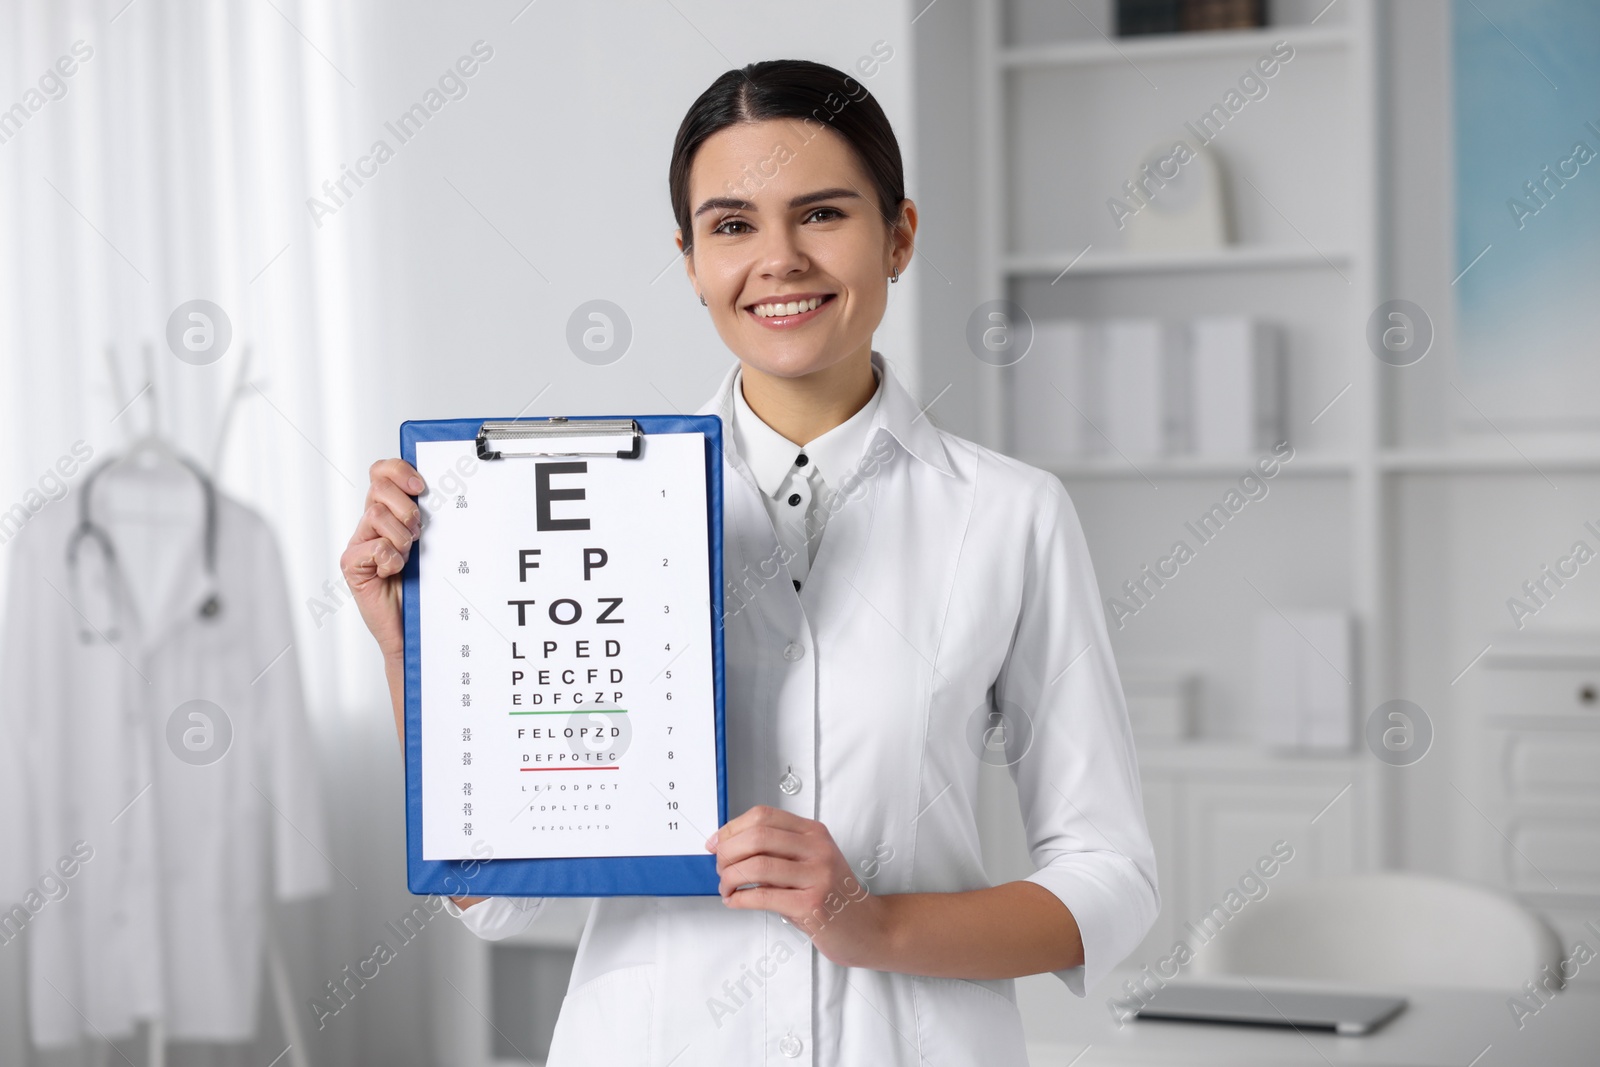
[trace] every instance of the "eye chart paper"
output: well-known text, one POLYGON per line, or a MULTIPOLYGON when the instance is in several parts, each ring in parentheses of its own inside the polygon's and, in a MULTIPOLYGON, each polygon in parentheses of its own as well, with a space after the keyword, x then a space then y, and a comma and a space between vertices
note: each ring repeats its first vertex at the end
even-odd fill
POLYGON ((422 859, 704 856, 703 838, 719 824, 704 435, 699 433, 644 434, 638 459, 601 455, 478 457, 473 440, 418 441, 415 464, 436 499, 419 540, 422 859))

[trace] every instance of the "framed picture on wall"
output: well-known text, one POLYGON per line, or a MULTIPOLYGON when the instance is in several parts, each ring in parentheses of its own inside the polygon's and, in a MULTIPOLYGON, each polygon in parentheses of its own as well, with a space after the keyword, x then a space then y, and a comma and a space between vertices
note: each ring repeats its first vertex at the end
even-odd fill
POLYGON ((1584 0, 1458 0, 1452 5, 1456 198, 1456 300, 1460 388, 1473 403, 1461 405, 1460 432, 1600 436, 1600 328, 1596 327, 1595 298, 1600 289, 1600 109, 1600 64, 1595 64, 1591 44, 1600 38, 1600 6, 1584 0))

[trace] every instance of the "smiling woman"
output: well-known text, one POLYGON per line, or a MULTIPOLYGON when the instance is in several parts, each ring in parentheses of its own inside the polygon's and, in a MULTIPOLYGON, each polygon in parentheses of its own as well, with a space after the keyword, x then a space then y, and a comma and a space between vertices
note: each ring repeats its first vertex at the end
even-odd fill
MULTIPOLYGON (((1052 971, 1080 998, 1135 948, 1154 922, 1160 902, 1129 723, 1081 525, 1059 479, 935 427, 873 344, 892 285, 909 266, 918 221, 888 118, 859 82, 823 64, 781 59, 724 73, 690 107, 675 141, 668 183, 687 275, 736 361, 700 412, 724 420, 723 569, 733 610, 724 616, 729 823, 697 828, 716 857, 717 897, 600 897, 583 935, 550 1048, 549 1065, 804 1062, 1023 1067, 1027 1061, 1013 978, 1052 971), (976 804, 984 765, 1003 766, 1014 780, 1035 872, 995 886, 985 870, 976 804)), ((410 465, 394 459, 374 465, 367 508, 344 555, 345 576, 385 654, 397 726, 403 735, 403 668, 398 575, 420 531, 423 482, 410 465)), ((508 938, 536 920, 542 901, 458 898, 463 923, 484 939, 508 938)))
POLYGON ((895 281, 910 262, 917 223, 916 205, 906 197, 899 146, 881 107, 859 82, 829 67, 798 61, 774 61, 723 74, 698 100, 679 128, 669 172, 669 190, 687 271, 724 343, 743 363, 743 395, 769 425, 791 441, 809 441, 860 409, 876 388, 867 357, 887 304, 886 279, 895 281))

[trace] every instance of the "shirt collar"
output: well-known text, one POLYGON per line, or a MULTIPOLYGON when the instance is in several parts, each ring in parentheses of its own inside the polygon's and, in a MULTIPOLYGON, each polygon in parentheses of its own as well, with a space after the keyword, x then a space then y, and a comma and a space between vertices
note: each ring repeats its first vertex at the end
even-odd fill
POLYGON ((750 408, 742 393, 742 367, 736 371, 731 391, 733 402, 732 432, 739 452, 745 457, 760 489, 769 496, 776 496, 799 454, 804 453, 808 460, 807 474, 814 469, 824 481, 837 485, 856 464, 864 451, 865 438, 881 393, 881 372, 873 371, 877 387, 868 401, 845 421, 802 445, 793 443, 773 429, 750 408))
MULTIPOLYGON (((873 400, 858 413, 870 412, 859 447, 845 463, 845 469, 851 468, 875 438, 879 429, 886 431, 909 453, 940 472, 954 476, 940 432, 908 393, 889 363, 878 351, 872 350, 870 359, 879 376, 879 384, 873 400)), ((743 365, 736 361, 725 375, 717 390, 695 414, 717 414, 729 430, 725 435, 724 450, 746 462, 764 492, 772 492, 766 486, 776 486, 757 466, 755 458, 743 454, 738 437, 745 429, 741 423, 738 434, 732 430, 741 396, 735 401, 734 391, 743 365)), ((765 430, 782 443, 781 468, 776 475, 779 482, 801 449, 783 438, 756 417, 749 422, 765 430)), ((834 431, 817 438, 820 444, 834 431)), ((831 476, 834 470, 824 466, 822 470, 831 476)))

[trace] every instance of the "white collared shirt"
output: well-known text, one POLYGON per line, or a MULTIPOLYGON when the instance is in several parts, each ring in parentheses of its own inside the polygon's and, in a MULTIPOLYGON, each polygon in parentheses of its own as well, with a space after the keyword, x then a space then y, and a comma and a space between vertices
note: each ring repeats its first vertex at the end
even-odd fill
POLYGON ((745 459, 755 479, 775 532, 788 551, 788 567, 797 590, 807 578, 830 513, 828 504, 835 486, 853 469, 863 453, 868 429, 882 392, 881 375, 873 368, 878 386, 865 404, 845 421, 801 446, 789 441, 754 413, 743 396, 742 369, 736 370, 732 389, 733 413, 729 428, 739 454, 745 459))
MULTIPOLYGON (((871 353, 881 384, 860 461, 841 481, 808 580, 797 590, 747 457, 729 434, 724 459, 726 757, 730 816, 762 803, 823 822, 863 886, 873 893, 952 892, 988 888, 977 809, 981 763, 1004 764, 1015 782, 1036 882, 1069 908, 1082 934, 1085 965, 1056 972, 1072 993, 1083 997, 1139 944, 1160 910, 1155 859, 1144 816, 1134 746, 1094 573, 1076 511, 1056 476, 933 427, 878 352, 871 353)), ((1013 981, 937 978, 834 965, 773 912, 729 909, 716 897, 635 897, 596 899, 585 928, 547 1062, 552 1067, 657 1063, 939 1065, 943 1067, 1024 1067, 1027 1061, 1013 981)), ((496 940, 519 932, 542 912, 542 900, 496 897, 461 914, 478 936, 496 940)), ((734 419, 736 364, 700 413, 734 419)))

